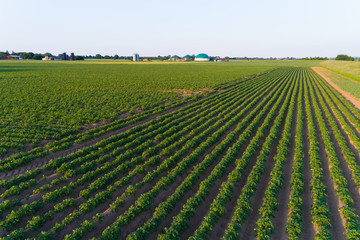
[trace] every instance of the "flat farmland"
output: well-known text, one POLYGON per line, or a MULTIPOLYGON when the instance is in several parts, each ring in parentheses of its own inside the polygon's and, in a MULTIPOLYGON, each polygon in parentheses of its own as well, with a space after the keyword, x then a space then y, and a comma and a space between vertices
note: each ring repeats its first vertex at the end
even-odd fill
MULTIPOLYGON (((74 121, 66 125, 67 117, 56 117, 46 125, 46 113, 32 116, 23 114, 30 119, 27 125, 18 119, 10 123, 3 121, 3 127, 28 126, 31 130, 36 122, 40 128, 67 129, 66 134, 50 135, 26 149, 5 153, 0 161, 0 235, 9 239, 262 239, 359 239, 360 188, 360 111, 349 102, 306 64, 301 66, 250 63, 218 65, 204 64, 185 65, 145 65, 141 78, 151 76, 151 67, 167 68, 156 72, 178 77, 179 81, 161 88, 161 83, 150 92, 162 95, 152 105, 134 106, 109 105, 103 113, 105 118, 87 117, 81 122, 74 113, 74 121), (183 97, 183 88, 192 96, 183 97), (197 79, 193 85, 188 80, 197 79)), ((21 86, 21 80, 15 66, 0 68, 7 71, 21 86)), ((115 70, 115 65, 106 71, 126 71, 125 67, 115 70)), ((48 74, 60 74, 57 70, 48 68, 48 74)), ((85 76, 98 72, 90 67, 85 76)), ((110 92, 117 84, 107 89, 93 90, 110 92)), ((98 110, 89 107, 89 116, 98 110)), ((82 82, 77 87, 68 91, 79 91, 82 82)), ((0 80, 4 81, 4 70, 0 75, 0 80)), ((41 74, 29 69, 29 74, 41 74)), ((70 84, 55 83, 71 88, 70 84)), ((113 96, 104 103, 117 99, 113 96)), ((75 99, 73 109, 78 109, 75 99)), ((6 117, 8 122, 14 117, 6 117)))

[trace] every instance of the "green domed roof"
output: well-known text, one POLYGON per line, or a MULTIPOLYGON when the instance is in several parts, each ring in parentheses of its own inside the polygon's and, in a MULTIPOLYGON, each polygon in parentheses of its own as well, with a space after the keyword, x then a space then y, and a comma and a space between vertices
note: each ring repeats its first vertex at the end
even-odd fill
POLYGON ((194 58, 190 55, 186 55, 182 58, 186 59, 184 58, 188 58, 192 59, 194 58))
POLYGON ((170 58, 179 58, 180 60, 180 57, 176 55, 174 55, 170 58))
POLYGON ((208 55, 204 53, 202 53, 198 54, 195 58, 209 58, 209 56, 208 55))

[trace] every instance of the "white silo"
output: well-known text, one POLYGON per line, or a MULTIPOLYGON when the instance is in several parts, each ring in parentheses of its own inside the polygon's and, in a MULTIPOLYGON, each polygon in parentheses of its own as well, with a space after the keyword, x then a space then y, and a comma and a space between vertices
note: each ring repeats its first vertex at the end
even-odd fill
POLYGON ((133 61, 140 61, 140 58, 138 53, 134 53, 133 56, 133 61))

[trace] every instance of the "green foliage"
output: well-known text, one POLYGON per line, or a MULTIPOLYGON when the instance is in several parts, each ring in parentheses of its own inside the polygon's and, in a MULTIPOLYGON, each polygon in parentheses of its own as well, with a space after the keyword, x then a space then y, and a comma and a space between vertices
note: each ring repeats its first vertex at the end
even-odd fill
POLYGON ((335 60, 350 61, 354 61, 354 58, 345 54, 340 54, 336 56, 335 60))
MULTIPOLYGON (((96 123, 114 121, 120 115, 127 112, 134 113, 143 110, 148 110, 165 103, 174 101, 182 98, 181 91, 197 91, 203 89, 210 89, 216 86, 223 87, 234 85, 246 76, 255 75, 274 69, 275 66, 264 66, 260 64, 251 65, 201 64, 133 64, 115 63, 111 64, 75 62, 37 62, 33 61, 21 62, 1 61, 0 66, 0 97, 2 116, 0 120, 0 156, 4 154, 11 148, 23 150, 26 143, 37 144, 44 140, 56 140, 68 136, 80 130, 84 126, 96 123)), ((64 149, 69 146, 65 144, 56 147, 57 150, 64 149)), ((41 58, 44 56, 36 53, 34 58, 41 58)))
MULTIPOLYGON (((331 60, 327 61, 324 61, 320 63, 321 66, 326 68, 332 71, 349 78, 355 81, 360 82, 360 70, 359 72, 360 66, 360 61, 340 61, 331 60)), ((346 80, 346 79, 337 77, 340 82, 346 80)), ((334 75, 330 75, 330 79, 333 79, 334 75)))

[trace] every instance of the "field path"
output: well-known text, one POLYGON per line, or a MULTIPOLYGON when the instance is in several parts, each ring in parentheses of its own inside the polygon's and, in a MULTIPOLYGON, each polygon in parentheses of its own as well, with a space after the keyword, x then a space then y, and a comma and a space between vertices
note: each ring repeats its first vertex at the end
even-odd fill
MULTIPOLYGON (((336 74, 338 73, 335 73, 322 67, 312 67, 313 70, 324 79, 328 83, 340 93, 357 108, 360 109, 360 99, 357 98, 350 94, 350 93, 343 90, 337 85, 331 81, 331 79, 325 75, 327 73, 325 72, 330 72, 336 74)), ((347 78, 353 81, 355 81, 349 78, 347 78)), ((339 75, 343 77, 345 76, 339 75)))

